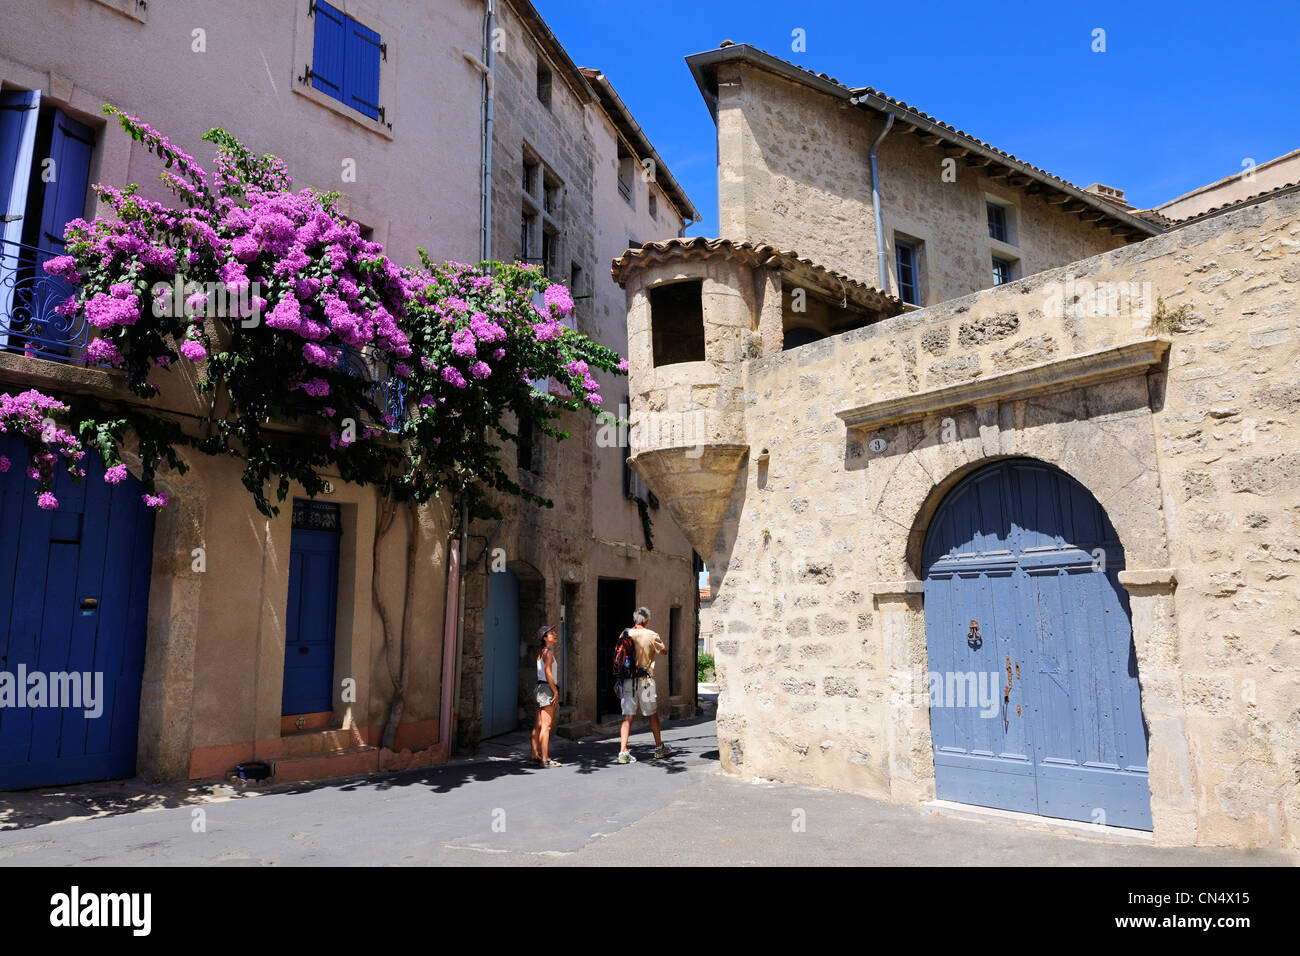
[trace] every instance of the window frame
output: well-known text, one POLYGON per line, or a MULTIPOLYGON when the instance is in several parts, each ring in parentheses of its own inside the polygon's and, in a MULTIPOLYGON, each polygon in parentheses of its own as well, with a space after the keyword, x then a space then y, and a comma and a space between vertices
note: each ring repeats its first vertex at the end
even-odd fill
POLYGON ((895 236, 895 279, 898 290, 898 296, 906 305, 922 306, 919 259, 920 243, 913 239, 895 236), (902 270, 903 266, 902 254, 905 249, 910 259, 908 266, 912 274, 906 288, 910 288, 911 298, 906 295, 902 270))
POLYGON ((395 73, 398 66, 399 33, 369 6, 357 0, 325 0, 331 8, 361 27, 377 35, 380 50, 377 107, 378 118, 373 118, 343 100, 315 87, 312 83, 316 32, 316 3, 295 2, 294 54, 290 70, 290 86, 293 92, 389 140, 393 140, 393 119, 391 107, 396 101, 396 84, 395 73))
POLYGON ((996 287, 1014 282, 1016 278, 1015 274, 1016 270, 1017 260, 1006 258, 995 253, 991 255, 991 261, 994 279, 993 286, 996 287), (999 282, 999 264, 1005 265, 1005 277, 999 282))

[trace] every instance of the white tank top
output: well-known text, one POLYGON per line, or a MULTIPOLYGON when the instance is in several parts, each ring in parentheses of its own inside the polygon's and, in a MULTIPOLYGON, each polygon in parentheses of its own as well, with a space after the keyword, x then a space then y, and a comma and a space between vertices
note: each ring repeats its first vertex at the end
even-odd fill
POLYGON ((540 656, 536 660, 537 670, 537 679, 539 683, 546 683, 547 681, 544 662, 542 657, 540 656))

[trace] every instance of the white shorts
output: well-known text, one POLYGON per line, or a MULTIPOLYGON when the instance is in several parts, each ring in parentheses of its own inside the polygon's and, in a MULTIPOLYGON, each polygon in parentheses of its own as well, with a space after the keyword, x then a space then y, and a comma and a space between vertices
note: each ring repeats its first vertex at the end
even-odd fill
POLYGON ((636 716, 638 712, 642 716, 649 716, 657 713, 657 694, 654 680, 651 678, 626 679, 622 683, 621 695, 621 712, 623 716, 636 716))

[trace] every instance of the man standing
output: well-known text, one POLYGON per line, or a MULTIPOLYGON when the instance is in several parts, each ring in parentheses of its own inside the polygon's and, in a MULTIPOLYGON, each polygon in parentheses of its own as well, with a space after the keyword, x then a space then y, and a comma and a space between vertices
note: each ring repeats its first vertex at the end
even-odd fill
POLYGON ((667 653, 667 649, 658 634, 645 626, 650 618, 649 609, 640 606, 633 614, 633 626, 623 633, 633 642, 635 650, 635 667, 633 677, 623 680, 620 690, 622 721, 620 731, 620 751, 617 762, 624 765, 636 761, 628 750, 628 740, 633 720, 638 713, 649 718, 656 747, 653 755, 657 760, 669 756, 672 752, 671 748, 662 742, 654 674, 655 655, 667 653))

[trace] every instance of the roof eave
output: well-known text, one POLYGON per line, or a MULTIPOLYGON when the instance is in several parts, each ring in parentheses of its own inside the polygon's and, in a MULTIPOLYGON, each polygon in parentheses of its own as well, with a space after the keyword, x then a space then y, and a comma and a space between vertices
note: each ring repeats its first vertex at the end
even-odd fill
POLYGON ((588 80, 597 93, 599 103, 613 121, 620 134, 644 156, 649 155, 655 163, 655 181, 684 219, 697 222, 701 219, 700 213, 660 156, 647 135, 634 118, 606 75, 598 71, 589 71, 596 74, 588 80), (623 121, 624 126, 620 126, 619 119, 623 121))

